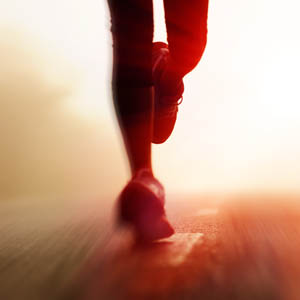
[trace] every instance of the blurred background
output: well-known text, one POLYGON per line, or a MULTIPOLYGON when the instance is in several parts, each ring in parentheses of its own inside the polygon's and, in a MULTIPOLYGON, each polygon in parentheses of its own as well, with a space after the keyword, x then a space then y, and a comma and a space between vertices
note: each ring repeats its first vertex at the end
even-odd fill
MULTIPOLYGON (((64 199, 69 202, 75 197, 116 197, 128 178, 128 167, 121 138, 112 107, 110 86, 111 66, 111 50, 110 19, 106 2, 102 0, 57 0, 47 1, 29 0, 25 1, 3 0, 0 4, 0 116, 1 121, 0 162, 0 201, 35 199, 64 199)), ((202 60, 196 69, 185 78, 184 102, 180 108, 178 121, 173 135, 165 144, 153 147, 155 173, 165 185, 170 195, 202 194, 263 193, 298 193, 300 188, 300 142, 299 137, 300 123, 299 60, 300 44, 298 31, 300 23, 298 16, 299 4, 293 1, 255 0, 251 1, 215 0, 210 3, 207 48, 202 60)), ((161 0, 155 0, 155 40, 166 40, 161 0)))

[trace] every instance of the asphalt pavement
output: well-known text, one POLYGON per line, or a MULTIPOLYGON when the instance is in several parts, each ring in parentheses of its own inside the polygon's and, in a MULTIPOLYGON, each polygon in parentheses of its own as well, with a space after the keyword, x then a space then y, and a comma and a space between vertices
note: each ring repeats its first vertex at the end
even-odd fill
POLYGON ((43 202, 39 201, 9 202, 1 203, 0 220, 0 299, 15 300, 59 300, 70 299, 78 300, 115 299, 194 299, 233 300, 237 299, 290 300, 300 299, 300 206, 298 197, 255 196, 227 198, 203 196, 183 197, 177 201, 170 201, 167 207, 168 215, 177 232, 172 237, 146 245, 136 244, 130 228, 115 228, 113 204, 103 205, 114 201, 83 200, 65 203, 58 201, 43 202))

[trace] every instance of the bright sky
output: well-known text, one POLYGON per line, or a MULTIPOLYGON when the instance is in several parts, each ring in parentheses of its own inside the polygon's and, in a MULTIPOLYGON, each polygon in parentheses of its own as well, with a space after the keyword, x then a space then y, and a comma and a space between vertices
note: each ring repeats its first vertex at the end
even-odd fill
MULTIPOLYGON (((169 191, 176 193, 194 193, 210 191, 279 190, 300 190, 300 141, 299 136, 300 124, 299 61, 300 45, 299 36, 300 20, 298 16, 300 5, 295 1, 254 0, 250 1, 227 0, 212 0, 210 4, 208 45, 204 56, 198 67, 184 79, 186 90, 174 133, 166 144, 154 147, 154 166, 156 174, 166 185, 169 191)), ((16 46, 34 49, 44 63, 43 71, 51 82, 64 77, 63 84, 72 86, 72 94, 68 98, 68 109, 74 112, 94 130, 99 126, 99 140, 105 147, 105 169, 98 169, 105 176, 107 168, 111 169, 111 176, 120 187, 127 178, 125 157, 121 150, 118 130, 110 102, 111 39, 109 29, 109 17, 105 0, 43 0, 2 0, 0 6, 1 34, 7 37, 7 31, 13 29, 24 37, 24 43, 16 46)), ((163 20, 160 0, 155 0, 156 14, 155 40, 165 39, 163 20)), ((98 152, 90 150, 91 162, 98 152)))

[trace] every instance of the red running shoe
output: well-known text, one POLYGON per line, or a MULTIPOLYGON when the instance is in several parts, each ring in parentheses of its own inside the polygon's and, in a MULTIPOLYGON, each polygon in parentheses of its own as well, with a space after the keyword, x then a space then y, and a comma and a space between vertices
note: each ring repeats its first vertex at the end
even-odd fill
POLYGON ((137 240, 146 242, 150 242, 159 239, 171 236, 175 231, 167 220, 164 208, 165 196, 163 187, 157 179, 153 177, 152 173, 146 169, 141 169, 131 180, 125 187, 121 193, 118 200, 119 208, 119 217, 121 222, 132 225, 137 237, 137 240))
POLYGON ((162 42, 153 43, 152 54, 152 71, 154 83, 154 90, 155 94, 154 103, 155 110, 154 114, 154 118, 153 133, 152 142, 158 144, 165 142, 171 134, 174 128, 177 117, 178 110, 178 106, 182 101, 182 95, 184 91, 184 86, 182 80, 172 87, 172 90, 168 89, 166 92, 164 87, 162 86, 161 79, 164 71, 169 59, 169 52, 168 45, 162 42))

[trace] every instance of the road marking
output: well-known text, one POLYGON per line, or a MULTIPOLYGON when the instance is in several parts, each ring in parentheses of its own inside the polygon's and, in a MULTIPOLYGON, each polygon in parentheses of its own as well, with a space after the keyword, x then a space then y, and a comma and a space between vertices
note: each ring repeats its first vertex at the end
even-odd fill
POLYGON ((164 241, 169 242, 171 243, 169 247, 168 248, 166 261, 169 265, 174 266, 178 266, 182 264, 186 259, 193 249, 196 243, 200 243, 202 242, 203 234, 201 233, 178 233, 173 235, 173 236, 169 238, 164 240, 164 241))
POLYGON ((218 214, 218 209, 216 208, 204 208, 206 209, 201 209, 197 211, 194 215, 195 216, 199 216, 214 215, 218 214))

